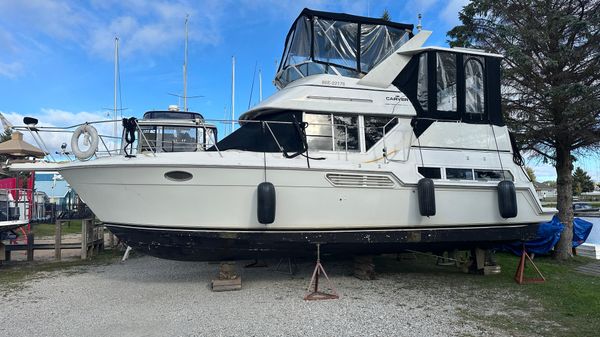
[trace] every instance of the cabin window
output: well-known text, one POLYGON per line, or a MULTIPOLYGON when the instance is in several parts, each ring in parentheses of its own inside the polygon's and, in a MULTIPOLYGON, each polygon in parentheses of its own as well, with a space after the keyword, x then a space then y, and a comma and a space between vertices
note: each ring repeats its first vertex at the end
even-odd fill
POLYGON ((452 168, 446 168, 446 175, 447 179, 452 180, 473 180, 473 171, 472 169, 452 168))
POLYGON ((205 135, 204 148, 207 149, 215 145, 217 141, 217 130, 213 128, 206 128, 204 132, 205 132, 205 135))
POLYGON ((423 177, 433 179, 441 179, 441 170, 440 168, 432 167, 418 167, 418 171, 423 177))
POLYGON ((479 57, 468 57, 464 65, 465 71, 465 109, 466 113, 475 114, 484 114, 484 78, 483 71, 484 73, 483 58, 479 57))
POLYGON ((383 138, 385 130, 385 134, 392 130, 394 126, 398 125, 398 118, 394 117, 380 116, 364 116, 365 141, 366 149, 367 151, 372 147, 379 141, 383 138))
POLYGON ((162 148, 164 152, 192 152, 197 150, 197 142, 198 136, 196 127, 180 127, 164 126, 162 136, 162 148))
POLYGON ((312 114, 306 113, 303 120, 308 123, 306 130, 306 137, 309 149, 318 150, 332 150, 333 148, 331 120, 331 115, 327 114, 312 114))
POLYGON ((317 150, 353 151, 352 152, 360 151, 358 116, 349 116, 326 114, 314 114, 306 113, 303 120, 309 124, 306 131, 308 145, 310 149, 317 150))
POLYGON ((427 68, 428 70, 427 59, 427 53, 422 53, 419 57, 418 79, 417 82, 417 99, 423 110, 428 110, 428 82, 427 78, 428 74, 427 68))
POLYGON ((475 179, 479 181, 493 181, 510 180, 514 180, 513 175, 507 170, 504 171, 504 175, 501 170, 489 170, 475 169, 474 172, 475 179))
POLYGON ((339 116, 333 115, 334 132, 335 150, 340 151, 360 151, 359 143, 358 120, 358 116, 339 116))
POLYGON ((157 135, 157 131, 155 126, 140 126, 141 131, 143 136, 138 139, 139 144, 141 145, 140 148, 141 151, 153 151, 156 147, 157 135))
POLYGON ((456 55, 452 53, 442 52, 437 52, 436 55, 437 95, 437 111, 457 111, 457 84, 456 61, 456 55))

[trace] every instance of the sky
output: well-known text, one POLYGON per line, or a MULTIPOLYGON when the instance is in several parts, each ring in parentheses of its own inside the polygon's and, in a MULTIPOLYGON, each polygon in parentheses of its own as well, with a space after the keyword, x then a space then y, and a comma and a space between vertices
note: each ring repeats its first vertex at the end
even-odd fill
MULTIPOLYGON (((183 94, 182 68, 184 55, 184 20, 189 14, 188 96, 203 96, 188 100, 189 109, 200 112, 208 119, 229 119, 231 112, 231 57, 236 57, 236 83, 235 112, 237 117, 258 101, 257 69, 261 69, 263 76, 263 97, 267 97, 277 90, 272 84, 287 32, 302 8, 378 17, 387 9, 393 21, 416 24, 418 12, 423 15, 423 28, 434 31, 426 45, 447 46, 446 32, 459 24, 458 13, 469 0, 424 0, 403 2, 395 0, 343 0, 337 1, 315 0, 211 0, 197 1, 90 0, 86 1, 42 0, 33 1, 3 0, 0 5, 0 112, 15 125, 22 125, 22 116, 32 116, 40 119, 40 125, 66 126, 90 120, 109 119, 108 110, 113 107, 114 77, 114 37, 119 36, 120 84, 120 106, 124 107, 123 116, 141 117, 146 110, 165 109, 171 104, 183 104, 173 94, 183 94)), ((532 159, 528 164, 534 168, 540 180, 554 179, 553 167, 532 159)), ((578 162, 596 179, 600 181, 600 158, 578 162)), ((63 139, 56 136, 48 142, 57 146, 63 139)))

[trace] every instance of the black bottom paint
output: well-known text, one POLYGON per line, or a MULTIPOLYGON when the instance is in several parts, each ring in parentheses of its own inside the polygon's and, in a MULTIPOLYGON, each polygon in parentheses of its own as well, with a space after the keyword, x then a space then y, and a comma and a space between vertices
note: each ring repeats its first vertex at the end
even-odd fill
POLYGON ((316 250, 315 245, 320 242, 322 255, 373 255, 387 253, 397 253, 407 249, 426 251, 441 251, 453 249, 491 248, 505 242, 534 239, 536 235, 538 224, 526 224, 515 226, 473 227, 449 228, 364 230, 342 231, 236 231, 147 227, 127 225, 105 224, 111 231, 128 245, 139 251, 155 257, 174 260, 211 261, 236 260, 276 257, 314 257, 316 250))

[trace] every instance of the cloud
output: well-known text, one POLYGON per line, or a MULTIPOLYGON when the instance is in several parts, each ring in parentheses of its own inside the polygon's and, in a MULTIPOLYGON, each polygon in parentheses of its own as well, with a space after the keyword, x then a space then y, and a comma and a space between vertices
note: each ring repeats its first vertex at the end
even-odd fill
POLYGON ((17 77, 22 73, 23 73, 24 69, 23 65, 19 62, 15 61, 15 62, 8 63, 4 63, 0 62, 0 77, 6 77, 10 79, 13 79, 17 77))
MULTIPOLYGON (((50 49, 42 46, 56 44, 63 48, 79 48, 89 54, 111 60, 113 54, 114 36, 119 36, 122 42, 121 49, 123 57, 135 55, 137 58, 166 53, 183 43, 184 29, 184 21, 186 14, 190 14, 190 40, 200 44, 215 45, 221 41, 222 19, 229 1, 210 0, 203 2, 201 7, 195 2, 186 0, 172 1, 94 1, 90 3, 59 0, 47 0, 43 1, 0 1, 0 12, 7 27, 11 27, 11 31, 18 31, 23 35, 28 37, 28 41, 20 42, 29 46, 28 51, 50 49)), ((15 39, 0 28, 0 42, 15 48, 15 39)))
POLYGON ((446 5, 440 12, 439 17, 449 25, 454 26, 460 23, 458 13, 468 4, 469 0, 449 0, 446 5))
MULTIPOLYGON (((99 112, 71 112, 58 109, 48 108, 42 108, 40 113, 32 116, 39 120, 38 126, 43 127, 60 127, 71 126, 91 121, 107 120, 106 114, 99 112)), ((53 154, 58 151, 63 143, 68 144, 67 149, 70 150, 70 143, 74 127, 61 132, 46 132, 40 131, 40 135, 49 152, 53 154)), ((13 126, 22 126, 24 115, 17 112, 0 112, 13 126)), ((113 136, 113 123, 93 124, 100 135, 113 136)), ((30 133, 26 131, 24 133, 24 140, 33 145, 42 148, 44 147, 33 139, 30 133)), ((119 122, 118 127, 118 135, 120 135, 121 125, 119 122)), ((107 146, 112 147, 107 138, 107 146)), ((103 147, 100 142, 99 149, 103 147)))

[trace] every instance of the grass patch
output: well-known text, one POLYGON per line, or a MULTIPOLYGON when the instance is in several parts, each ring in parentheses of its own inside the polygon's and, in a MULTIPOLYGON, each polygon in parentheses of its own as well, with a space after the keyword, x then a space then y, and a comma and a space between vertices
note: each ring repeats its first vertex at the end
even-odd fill
POLYGON ((22 289, 25 281, 35 279, 46 276, 47 273, 61 271, 74 274, 80 272, 75 268, 96 265, 106 265, 118 261, 120 257, 120 252, 116 250, 104 251, 88 260, 77 260, 53 262, 27 263, 17 263, 9 265, 0 265, 0 292, 5 291, 12 291, 22 289))
MULTIPOLYGON (((51 236, 55 236, 55 231, 56 225, 54 224, 38 223, 40 224, 32 224, 32 231, 35 235, 35 237, 51 236)), ((82 227, 81 226, 81 220, 72 220, 68 222, 62 223, 61 229, 63 235, 68 234, 81 234, 82 227)))
MULTIPOLYGON (((483 321, 487 325, 499 328, 515 335, 536 335, 553 336, 574 335, 589 336, 596 335, 600 329, 600 320, 597 315, 600 311, 600 277, 589 276, 573 271, 576 267, 595 261, 584 257, 576 257, 566 262, 559 262, 544 256, 539 256, 533 259, 546 278, 546 283, 519 285, 513 279, 519 257, 505 253, 497 254, 498 263, 503 268, 500 275, 480 276, 461 273, 456 267, 440 267, 435 265, 435 258, 419 256, 417 260, 403 260, 399 262, 392 259, 383 259, 377 261, 378 269, 384 272, 391 271, 405 273, 409 272, 433 274, 438 282, 452 286, 467 284, 486 293, 505 294, 514 294, 513 299, 503 300, 508 303, 507 311, 490 316, 467 310, 458 310, 466 319, 483 321), (548 326, 547 322, 553 322, 561 326, 548 326)), ((533 268, 529 264, 526 268, 526 276, 534 276, 533 268)))

